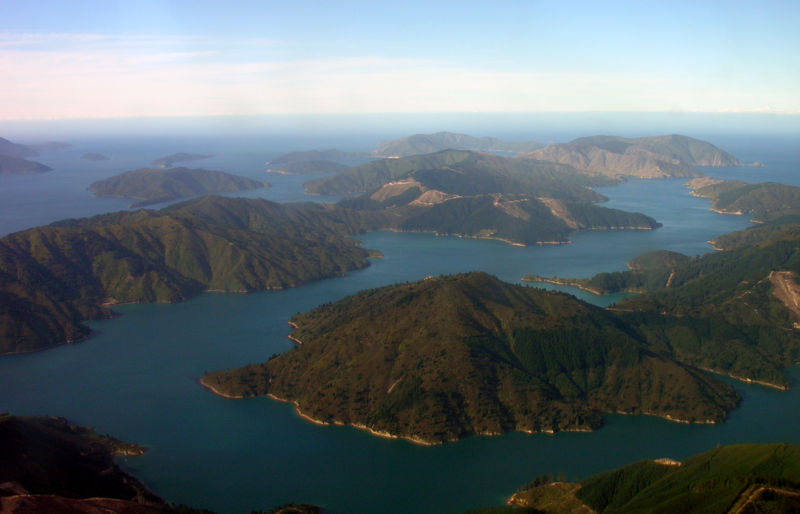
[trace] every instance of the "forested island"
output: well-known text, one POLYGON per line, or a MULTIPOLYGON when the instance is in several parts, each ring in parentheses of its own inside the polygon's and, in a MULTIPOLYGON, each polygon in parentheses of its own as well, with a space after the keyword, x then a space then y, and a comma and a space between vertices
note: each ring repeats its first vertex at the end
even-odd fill
POLYGON ((555 144, 518 156, 570 165, 580 170, 599 173, 613 177, 664 178, 695 177, 704 175, 695 166, 721 167, 742 166, 740 161, 728 153, 706 142, 680 135, 635 138, 625 138, 614 136, 596 136, 580 138, 568 143, 555 144))
POLYGON ((212 193, 233 192, 270 187, 267 183, 218 171, 179 167, 170 169, 146 168, 129 171, 93 183, 87 188, 97 196, 129 198, 139 200, 131 207, 138 207, 212 193))
POLYGON ((290 336, 299 346, 264 363, 205 375, 201 382, 219 394, 229 397, 267 395, 294 403, 301 414, 320 423, 345 423, 377 434, 431 444, 479 434, 490 435, 516 430, 528 432, 589 431, 602 426, 601 412, 618 412, 656 415, 679 422, 719 423, 740 399, 730 387, 697 370, 652 351, 650 343, 615 314, 565 294, 508 284, 480 271, 369 290, 291 318, 295 329, 290 336))

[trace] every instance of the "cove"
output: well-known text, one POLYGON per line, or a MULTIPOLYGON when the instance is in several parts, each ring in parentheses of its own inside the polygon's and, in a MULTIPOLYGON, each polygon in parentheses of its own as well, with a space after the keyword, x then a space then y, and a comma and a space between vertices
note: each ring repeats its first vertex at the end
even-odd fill
MULTIPOLYGON (((172 305, 131 305, 117 308, 118 318, 91 323, 96 334, 86 342, 37 353, 0 358, 0 409, 17 414, 61 415, 122 439, 150 446, 146 456, 122 460, 121 464, 169 501, 238 514, 294 501, 316 503, 333 512, 454 512, 502 502, 516 487, 543 473, 563 474, 571 480, 640 459, 666 457, 679 459, 712 447, 735 442, 800 441, 799 370, 789 370, 795 388, 787 392, 733 383, 745 399, 727 422, 716 426, 688 426, 642 416, 607 416, 607 425, 593 434, 530 435, 514 433, 499 437, 475 437, 434 447, 420 447, 404 441, 384 440, 349 427, 320 427, 300 419, 290 406, 262 398, 234 401, 217 397, 197 384, 203 372, 264 360, 291 347, 286 321, 291 315, 367 288, 435 275, 480 269, 515 283, 525 273, 580 277, 624 268, 627 261, 645 251, 664 248, 692 255, 710 251, 707 239, 750 225, 746 218, 711 213, 705 200, 691 197, 681 181, 662 181, 633 181, 600 191, 611 198, 607 206, 642 211, 665 225, 654 231, 576 233, 570 245, 517 248, 501 242, 385 232, 370 233, 359 237, 365 247, 381 250, 385 257, 346 277, 322 281, 289 290, 248 294, 205 294, 184 303, 172 305)), ((603 305, 618 299, 579 293, 580 297, 603 305)))

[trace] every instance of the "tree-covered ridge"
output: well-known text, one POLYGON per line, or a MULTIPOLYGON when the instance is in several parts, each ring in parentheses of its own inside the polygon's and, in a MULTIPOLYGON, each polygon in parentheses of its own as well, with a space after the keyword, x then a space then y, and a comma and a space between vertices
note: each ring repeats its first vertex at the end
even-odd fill
POLYGON ((717 422, 739 402, 734 390, 700 372, 648 351, 639 337, 614 314, 582 302, 569 295, 508 284, 483 273, 475 272, 365 291, 294 317, 292 338, 302 344, 266 363, 206 375, 202 382, 222 395, 237 397, 267 394, 294 402, 302 413, 316 420, 351 424, 371 431, 429 443, 452 440, 475 434, 497 434, 512 430, 532 431, 588 430, 601 426, 601 412, 642 413, 695 422, 717 422))
POLYGON ((70 220, 9 235, 0 241, 0 354, 30 351, 85 338, 90 331, 81 321, 110 315, 104 304, 136 302, 176 302, 207 290, 240 292, 291 287, 316 279, 339 276, 350 270, 368 266, 366 250, 359 248, 346 236, 375 227, 362 214, 331 206, 309 204, 283 205, 261 200, 204 197, 156 211, 126 211, 77 220, 70 220))
POLYGON ((624 299, 617 306, 628 323, 636 327, 648 341, 651 349, 687 364, 731 375, 737 378, 763 382, 780 387, 789 387, 782 369, 800 361, 800 347, 796 328, 800 322, 798 303, 800 296, 800 230, 797 225, 766 225, 722 238, 731 249, 698 257, 674 258, 652 261, 650 267, 621 272, 601 273, 588 279, 545 279, 573 285, 602 294, 625 291, 645 293, 624 299))
POLYGON ((232 192, 269 187, 267 183, 218 171, 180 167, 167 169, 153 168, 143 168, 126 172, 92 183, 88 188, 97 196, 130 198, 138 200, 133 207, 142 206, 212 193, 232 192))
POLYGON ((644 178, 692 177, 703 175, 693 166, 710 166, 717 167, 740 166, 741 162, 731 155, 707 142, 680 135, 635 138, 626 138, 614 136, 598 136, 579 138, 568 143, 554 144, 523 155, 525 157, 566 164, 580 170, 602 173, 611 177, 628 176, 644 178))
POLYGON ((367 163, 330 177, 325 177, 307 182, 304 185, 308 194, 321 194, 328 195, 364 192, 378 188, 390 182, 400 179, 411 172, 424 169, 435 169, 450 166, 462 161, 470 156, 472 152, 464 151, 445 151, 432 154, 419 155, 398 159, 383 159, 367 163))
POLYGON ((562 512, 561 507, 574 507, 576 499, 595 512, 604 513, 677 512, 703 512, 714 513, 737 512, 796 512, 800 507, 800 447, 786 443, 767 444, 740 444, 720 447, 678 462, 666 459, 655 461, 644 461, 592 476, 570 487, 547 480, 539 480, 514 495, 511 501, 517 507, 542 508, 544 512, 562 512))
POLYGON ((416 134, 411 136, 382 143, 377 149, 373 151, 373 155, 393 158, 432 153, 448 149, 517 154, 532 151, 543 146, 542 144, 534 141, 522 142, 507 142, 491 137, 475 137, 463 134, 444 132, 429 134, 416 134))
POLYGON ((591 187, 615 183, 606 177, 585 174, 561 165, 470 152, 447 151, 436 154, 373 162, 337 176, 346 178, 356 171, 376 180, 379 185, 363 195, 341 201, 340 205, 350 208, 384 212, 391 223, 387 228, 404 231, 428 231, 446 235, 492 238, 523 245, 547 242, 565 242, 573 231, 583 229, 651 229, 660 226, 655 220, 644 215, 605 208, 591 204, 604 198, 591 187))
POLYGON ((762 222, 779 220, 788 216, 800 216, 800 187, 770 182, 749 184, 738 181, 715 181, 709 184, 698 187, 692 190, 693 195, 710 199, 714 210, 722 213, 733 214, 753 214, 756 221, 762 222))

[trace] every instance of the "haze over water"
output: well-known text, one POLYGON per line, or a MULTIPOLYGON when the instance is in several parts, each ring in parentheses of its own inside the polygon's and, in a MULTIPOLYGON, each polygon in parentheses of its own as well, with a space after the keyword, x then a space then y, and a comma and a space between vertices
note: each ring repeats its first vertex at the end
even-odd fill
MULTIPOLYGON (((21 414, 57 415, 151 448, 145 456, 125 459, 122 464, 167 500, 230 513, 264 509, 286 502, 311 502, 335 512, 454 512, 503 502, 516 488, 543 473, 564 473, 570 480, 645 458, 671 457, 678 459, 716 446, 735 442, 800 441, 799 369, 789 371, 795 388, 788 392, 733 383, 745 400, 726 423, 715 426, 689 426, 643 416, 607 416, 607 425, 593 434, 529 435, 514 433, 498 437, 476 437, 435 447, 420 447, 404 441, 380 439, 350 427, 320 427, 300 419, 290 406, 267 399, 227 400, 213 395, 196 382, 204 372, 258 362, 291 347, 287 319, 294 314, 368 288, 440 274, 482 270, 514 283, 525 273, 583 277, 599 272, 625 269, 625 262, 648 250, 667 249, 693 255, 711 251, 709 238, 749 226, 747 217, 713 214, 706 200, 691 197, 682 180, 632 181, 599 191, 610 198, 607 206, 646 213, 665 225, 655 231, 589 232, 575 234, 570 245, 518 248, 500 242, 384 232, 359 236, 365 247, 381 250, 386 257, 343 278, 321 281, 285 291, 248 294, 205 294, 183 304, 118 306, 119 318, 91 323, 96 333, 90 340, 37 353, 0 358, 0 410, 21 414)), ((0 176, 0 228, 6 233, 66 217, 96 214, 127 207, 127 200, 93 198, 84 190, 92 181, 149 164, 150 160, 178 151, 213 153, 215 158, 187 164, 271 181, 275 186, 252 194, 280 201, 306 200, 300 184, 310 177, 265 176, 263 162, 284 151, 325 146, 274 138, 260 140, 222 139, 212 143, 186 140, 84 141, 67 150, 44 155, 41 161, 55 168, 52 173, 30 176, 0 176), (78 160, 88 150, 108 154, 113 160, 97 164, 78 160)), ((772 180, 799 185, 800 160, 794 142, 746 139, 748 146, 726 146, 725 140, 711 141, 745 161, 767 162, 767 167, 708 171, 714 176, 752 181, 772 180)), ((600 298, 570 289, 583 299, 606 305, 619 297, 600 298)), ((345 149, 369 149, 360 138, 345 149)))

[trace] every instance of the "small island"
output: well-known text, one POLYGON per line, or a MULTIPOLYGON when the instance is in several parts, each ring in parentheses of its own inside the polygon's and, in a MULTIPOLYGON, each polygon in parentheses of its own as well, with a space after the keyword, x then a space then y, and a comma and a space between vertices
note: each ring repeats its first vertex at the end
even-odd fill
POLYGON ((205 375, 201 382, 215 393, 231 398, 265 395, 294 404, 301 416, 318 423, 348 424, 383 437, 398 437, 422 444, 434 444, 475 435, 493 435, 513 431, 535 432, 590 431, 602 426, 602 412, 649 414, 680 422, 713 423, 725 420, 726 412, 736 407, 740 398, 729 386, 697 370, 647 350, 647 342, 612 314, 566 294, 507 284, 481 271, 368 290, 291 318, 292 338, 299 346, 264 363, 205 375))
POLYGON ((111 159, 108 156, 98 153, 91 152, 83 154, 80 158, 81 160, 97 162, 102 161, 107 161, 111 159))
POLYGON ((159 158, 152 161, 151 165, 161 168, 169 168, 178 162, 183 162, 207 159, 213 156, 209 154, 199 154, 180 152, 159 158))
POLYGON ((180 168, 162 169, 144 168, 123 173, 91 184, 89 188, 96 196, 130 198, 138 200, 132 207, 137 207, 213 193, 242 191, 269 187, 268 183, 213 170, 180 168))

